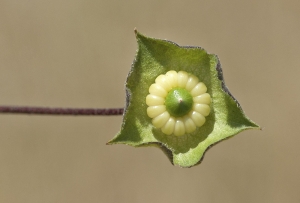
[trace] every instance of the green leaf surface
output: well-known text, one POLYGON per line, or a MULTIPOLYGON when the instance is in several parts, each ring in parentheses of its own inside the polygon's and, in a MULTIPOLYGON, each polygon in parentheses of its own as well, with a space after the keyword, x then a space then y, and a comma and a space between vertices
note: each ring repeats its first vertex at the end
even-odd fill
POLYGON ((213 54, 209 54, 203 49, 199 47, 191 47, 181 46, 169 41, 151 38, 144 36, 136 31, 136 36, 138 44, 138 50, 134 61, 126 82, 126 104, 121 131, 107 144, 127 144, 135 147, 146 146, 156 146, 163 150, 173 164, 182 167, 190 167, 200 163, 206 150, 215 144, 221 141, 229 138, 244 130, 256 128, 259 129, 259 126, 246 117, 238 102, 230 93, 224 83, 221 66, 218 57, 213 54), (156 78, 161 74, 165 74, 168 70, 183 71, 191 73, 199 78, 207 87, 207 91, 211 96, 211 112, 206 118, 206 123, 191 133, 180 136, 166 135, 159 129, 155 128, 147 114, 146 96, 149 94, 149 86, 154 83, 156 78))

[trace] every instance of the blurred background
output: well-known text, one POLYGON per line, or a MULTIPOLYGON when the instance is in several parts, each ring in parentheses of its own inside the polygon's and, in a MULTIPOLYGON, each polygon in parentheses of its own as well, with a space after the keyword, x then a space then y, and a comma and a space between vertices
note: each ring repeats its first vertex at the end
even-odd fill
POLYGON ((172 165, 161 151, 155 148, 135 148, 123 145, 105 146, 107 142, 120 130, 122 116, 95 117, 0 115, 0 202, 14 203, 91 202, 128 202, 132 203, 165 202, 223 202, 250 202, 300 202, 299 145, 300 118, 299 111, 300 96, 299 92, 300 56, 300 3, 296 0, 211 1, 179 0, 130 0, 126 1, 106 0, 0 0, 0 105, 22 105, 60 107, 123 107, 125 100, 124 84, 136 52, 137 46, 133 31, 134 27, 147 36, 171 40, 181 45, 201 46, 211 53, 217 54, 220 58, 226 83, 233 95, 238 99, 247 115, 263 127, 263 131, 255 130, 242 132, 230 140, 222 142, 208 151, 202 164, 189 169, 183 169, 172 165))

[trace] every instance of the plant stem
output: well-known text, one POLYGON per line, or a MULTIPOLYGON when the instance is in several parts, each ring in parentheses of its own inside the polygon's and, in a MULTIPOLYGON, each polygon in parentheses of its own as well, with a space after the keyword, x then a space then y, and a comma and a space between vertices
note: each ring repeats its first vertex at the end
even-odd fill
POLYGON ((122 115, 124 110, 123 108, 106 108, 102 109, 82 108, 58 108, 38 107, 18 106, 0 106, 0 113, 15 114, 24 114, 55 115, 70 115, 77 116, 75 115, 96 116, 103 116, 118 115, 122 115))

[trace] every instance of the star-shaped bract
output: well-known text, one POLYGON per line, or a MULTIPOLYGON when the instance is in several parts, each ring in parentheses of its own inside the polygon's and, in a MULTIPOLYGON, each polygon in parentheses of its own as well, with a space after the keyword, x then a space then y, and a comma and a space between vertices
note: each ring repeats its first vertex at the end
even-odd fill
POLYGON ((221 66, 218 57, 213 54, 209 54, 203 49, 199 47, 181 46, 169 41, 150 38, 136 32, 136 36, 138 44, 138 50, 127 79, 126 84, 126 103, 121 131, 107 144, 127 144, 135 147, 146 146, 156 146, 162 149, 173 164, 182 167, 190 167, 200 163, 206 150, 215 144, 221 141, 229 138, 244 130, 248 129, 259 128, 259 126, 246 117, 238 102, 230 93, 224 83, 221 66), (170 70, 181 71, 185 71, 194 75, 207 86, 207 91, 211 96, 211 112, 206 118, 206 123, 191 133, 180 136, 165 135, 160 129, 156 129, 151 122, 151 118, 147 114, 146 98, 149 93, 149 88, 154 82, 159 75, 164 74, 170 70))

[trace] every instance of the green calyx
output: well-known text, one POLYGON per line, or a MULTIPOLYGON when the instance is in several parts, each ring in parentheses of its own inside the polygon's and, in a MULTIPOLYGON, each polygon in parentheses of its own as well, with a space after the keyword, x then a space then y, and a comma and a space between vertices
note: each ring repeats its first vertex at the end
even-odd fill
MULTIPOLYGON (((126 102, 124 112, 123 120, 120 131, 108 144, 124 144, 136 147, 153 146, 159 147, 168 157, 172 164, 182 167, 188 168, 199 164, 203 159, 205 153, 209 148, 222 141, 232 137, 241 132, 248 129, 260 129, 260 127, 246 116, 238 102, 229 91, 224 82, 221 66, 218 57, 213 54, 209 54, 203 49, 199 47, 181 46, 169 41, 156 39, 144 36, 136 31, 136 36, 138 44, 138 51, 126 81, 126 102), (179 136, 168 136, 159 129, 154 128, 152 120, 147 114, 147 105, 145 99, 149 93, 149 88, 160 74, 165 74, 172 69, 177 72, 182 71, 192 74, 205 84, 213 102, 210 103, 210 113, 205 119, 205 125, 196 128, 194 132, 179 136)), ((171 101, 174 100, 161 96, 156 96, 154 104, 159 97, 158 105, 162 105, 160 98, 164 99, 168 112, 176 112, 176 102, 171 101)), ((193 119, 179 119, 178 128, 189 127, 190 123, 194 121, 193 119)), ((185 106, 192 106, 190 111, 194 109, 194 104, 186 105, 188 100, 192 103, 192 99, 183 98, 185 106)), ((165 122, 167 116, 164 113, 156 121, 165 122)), ((194 119, 202 118, 195 112, 194 119)), ((168 121, 165 125, 170 125, 173 123, 168 121)), ((172 114, 183 115, 180 113, 174 113, 172 114)), ((170 86, 166 85, 166 90, 170 86)))
POLYGON ((189 113, 193 105, 193 98, 191 94, 186 89, 182 88, 172 88, 174 89, 170 90, 165 99, 165 105, 167 110, 170 114, 172 116, 177 117, 181 117, 189 113))

